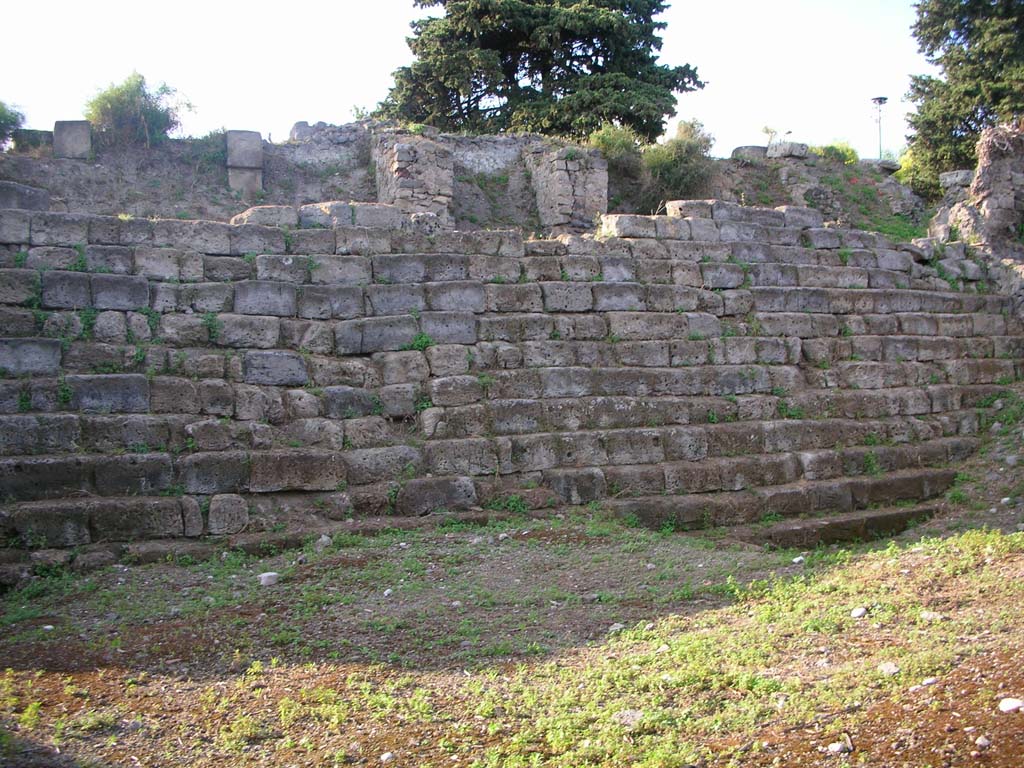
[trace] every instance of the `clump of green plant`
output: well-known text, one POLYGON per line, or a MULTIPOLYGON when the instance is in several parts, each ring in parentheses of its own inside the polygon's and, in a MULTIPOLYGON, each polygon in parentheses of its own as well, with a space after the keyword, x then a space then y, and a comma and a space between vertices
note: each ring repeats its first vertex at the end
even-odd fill
POLYGON ((11 137, 14 131, 20 128, 24 121, 24 114, 17 110, 12 106, 4 102, 0 101, 0 148, 2 148, 11 137))
POLYGON ((529 511, 526 501, 519 495, 512 494, 496 497, 483 506, 485 509, 491 511, 505 511, 520 514, 524 514, 529 511))
POLYGON ((821 146, 813 146, 809 148, 810 152, 824 159, 840 162, 846 165, 853 165, 859 162, 859 156, 855 149, 847 142, 834 142, 830 144, 821 146))
POLYGON ((657 212, 667 200, 692 197, 705 187, 713 172, 713 162, 709 155, 713 139, 700 122, 693 120, 678 123, 675 137, 661 143, 645 144, 637 133, 627 127, 606 124, 589 136, 588 143, 601 151, 608 162, 611 175, 622 187, 622 193, 635 201, 639 210, 657 212))
POLYGON ((402 347, 402 351, 424 351, 428 348, 435 345, 437 343, 427 334, 421 332, 416 334, 410 342, 402 347))
POLYGON ((168 138, 168 134, 180 126, 179 113, 181 109, 189 109, 190 105, 174 100, 176 91, 163 83, 154 90, 148 89, 144 76, 134 71, 125 81, 119 84, 113 84, 96 94, 85 106, 85 117, 92 125, 100 142, 109 146, 126 145, 143 145, 147 147, 158 144, 168 138))

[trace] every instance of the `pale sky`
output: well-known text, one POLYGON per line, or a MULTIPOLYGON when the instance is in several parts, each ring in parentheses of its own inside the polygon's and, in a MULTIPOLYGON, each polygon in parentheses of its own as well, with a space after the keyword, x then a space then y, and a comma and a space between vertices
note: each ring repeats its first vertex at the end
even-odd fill
MULTIPOLYGON (((0 79, 0 99, 26 113, 26 127, 49 129, 55 120, 80 119, 85 102, 101 89, 139 70, 153 88, 165 81, 193 104, 196 111, 183 117, 183 133, 198 136, 219 128, 257 130, 276 141, 285 140, 295 121, 342 123, 352 121, 354 108, 370 109, 387 94, 393 70, 412 61, 405 41, 411 20, 427 15, 409 0, 306 0, 292 4, 182 0, 165 4, 117 0, 51 0, 44 8, 27 3, 9 3, 4 10, 4 65, 0 79)), ((811 145, 846 140, 864 157, 878 156, 878 131, 871 97, 888 96, 890 101, 883 109, 883 149, 896 152, 905 144, 907 104, 901 102, 911 75, 930 71, 909 31, 915 15, 910 0, 675 0, 661 19, 669 24, 663 32, 662 63, 694 65, 707 86, 702 92, 679 95, 676 119, 698 118, 717 139, 713 153, 725 157, 735 146, 766 143, 765 125, 811 145)))

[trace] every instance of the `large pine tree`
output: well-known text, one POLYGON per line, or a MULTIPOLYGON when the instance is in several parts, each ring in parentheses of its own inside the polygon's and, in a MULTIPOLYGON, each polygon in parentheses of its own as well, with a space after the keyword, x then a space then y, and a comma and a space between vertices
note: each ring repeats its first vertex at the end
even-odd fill
POLYGON ((675 114, 675 94, 704 87, 693 67, 658 65, 655 55, 662 45, 658 32, 666 26, 653 18, 668 6, 663 0, 413 0, 421 8, 443 6, 444 16, 416 21, 408 43, 417 60, 395 72, 395 84, 386 100, 379 105, 377 115, 428 124, 442 129, 487 132, 518 130, 581 138, 608 121, 631 127, 648 141, 662 134, 665 120, 675 114))
POLYGON ((1024 0, 921 0, 917 4, 917 18, 913 30, 922 52, 941 69, 942 77, 913 76, 909 96, 917 105, 917 111, 908 118, 914 132, 910 138, 914 162, 928 179, 934 181, 941 171, 973 167, 975 163, 975 145, 982 129, 1024 115, 1024 0))

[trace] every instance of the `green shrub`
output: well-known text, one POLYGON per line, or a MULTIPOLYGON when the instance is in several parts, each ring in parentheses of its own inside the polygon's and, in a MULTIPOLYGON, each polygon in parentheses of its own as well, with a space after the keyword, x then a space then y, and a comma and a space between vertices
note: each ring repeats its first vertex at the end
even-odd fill
POLYGON ((161 142, 168 137, 169 132, 179 127, 179 104, 171 99, 176 91, 163 83, 154 91, 148 90, 144 77, 134 71, 124 82, 118 85, 112 84, 106 89, 101 91, 85 105, 85 117, 93 125, 100 143, 110 146, 119 145, 144 145, 148 147, 161 142))
POLYGON ((11 138, 14 131, 20 128, 24 121, 24 115, 20 112, 4 102, 0 101, 0 148, 11 138))
POLYGON ((834 143, 822 146, 813 146, 809 148, 810 152, 825 159, 840 162, 846 165, 853 165, 859 162, 859 156, 855 149, 847 142, 834 142, 834 143))
POLYGON ((641 165, 640 161, 642 140, 638 134, 630 127, 606 123, 588 137, 588 144, 599 150, 611 166, 616 167, 626 172, 639 172, 641 165))
POLYGON ((708 183, 713 171, 713 163, 709 155, 713 137, 704 131, 703 125, 697 120, 679 122, 675 137, 663 143, 649 145, 642 151, 642 163, 650 178, 648 197, 650 203, 655 197, 659 203, 666 200, 693 197, 708 183))

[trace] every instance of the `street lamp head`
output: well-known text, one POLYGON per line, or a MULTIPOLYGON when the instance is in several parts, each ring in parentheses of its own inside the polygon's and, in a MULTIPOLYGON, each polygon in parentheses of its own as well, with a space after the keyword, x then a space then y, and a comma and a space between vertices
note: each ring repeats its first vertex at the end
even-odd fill
POLYGON ((881 96, 875 97, 870 100, 874 103, 879 106, 883 105, 888 102, 888 97, 881 96))

